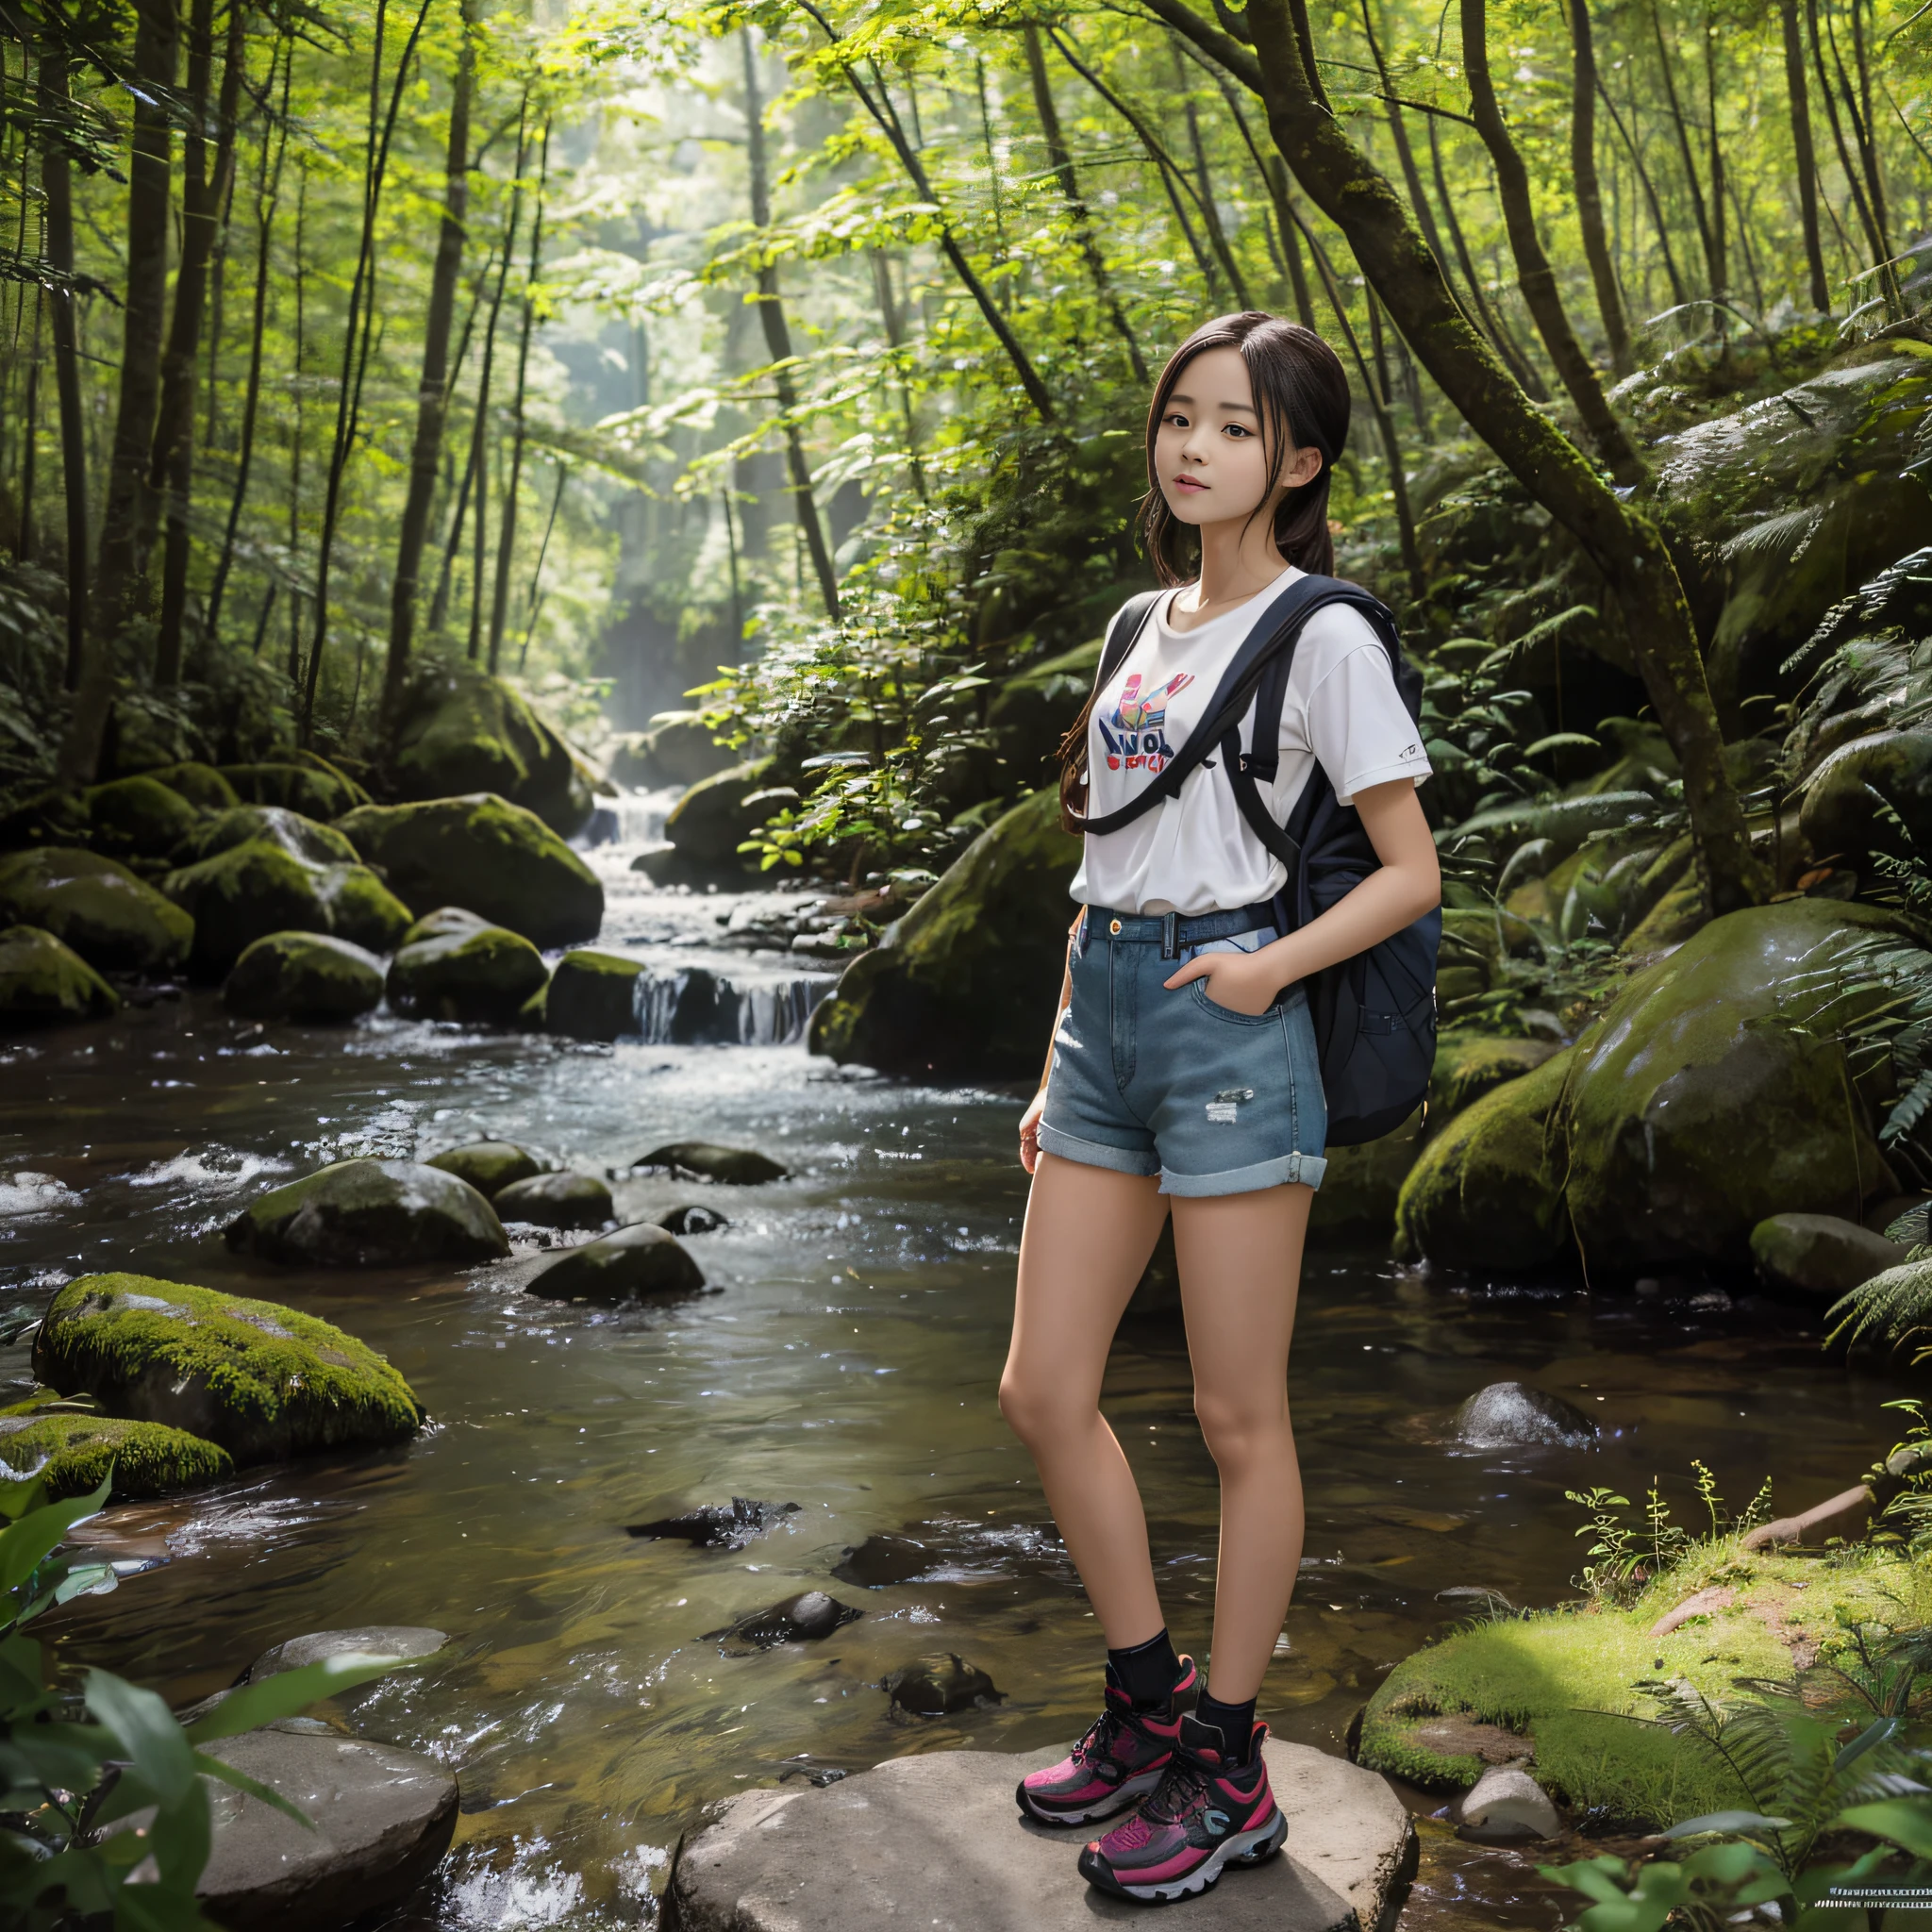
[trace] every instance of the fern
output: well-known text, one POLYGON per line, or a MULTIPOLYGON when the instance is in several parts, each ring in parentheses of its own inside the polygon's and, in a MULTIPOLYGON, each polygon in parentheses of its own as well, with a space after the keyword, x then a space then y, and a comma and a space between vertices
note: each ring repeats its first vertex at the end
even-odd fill
POLYGON ((1848 1292, 1827 1311, 1827 1346, 1842 1342, 1848 1348, 1862 1341, 1877 1341, 1897 1351, 1911 1343, 1920 1343, 1912 1358, 1914 1366, 1932 1357, 1932 1261, 1917 1260, 1891 1268, 1848 1292))

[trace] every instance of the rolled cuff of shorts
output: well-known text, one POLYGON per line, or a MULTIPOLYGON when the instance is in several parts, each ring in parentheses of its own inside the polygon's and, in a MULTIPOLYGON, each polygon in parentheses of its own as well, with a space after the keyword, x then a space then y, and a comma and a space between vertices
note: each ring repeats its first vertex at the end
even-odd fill
POLYGON ((1162 1172, 1158 1158, 1151 1151, 1117 1147, 1080 1139, 1041 1122, 1038 1130, 1038 1143, 1041 1150, 1070 1160, 1140 1177, 1152 1177, 1162 1172))
POLYGON ((1159 1191, 1169 1195, 1187 1197, 1214 1197, 1258 1191, 1292 1182, 1319 1190, 1327 1163, 1324 1158, 1295 1153, 1240 1169, 1207 1174, 1181 1174, 1162 1168, 1159 1191))

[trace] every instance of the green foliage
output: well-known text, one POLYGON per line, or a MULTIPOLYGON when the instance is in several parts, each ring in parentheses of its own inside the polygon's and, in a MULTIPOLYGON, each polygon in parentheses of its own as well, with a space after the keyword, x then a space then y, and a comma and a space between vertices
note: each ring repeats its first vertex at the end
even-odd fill
POLYGON ((1622 1605, 1630 1603, 1655 1579, 1673 1567, 1706 1557, 1771 1516, 1771 1482, 1768 1476, 1743 1512, 1735 1518, 1724 1508, 1712 1471, 1699 1458, 1690 1462, 1695 1489, 1707 1521, 1701 1532, 1677 1522, 1657 1481, 1654 1477, 1635 1516, 1625 1517, 1631 1499, 1602 1486, 1564 1494, 1588 1515, 1574 1535, 1594 1538, 1577 1583, 1591 1600, 1622 1605))

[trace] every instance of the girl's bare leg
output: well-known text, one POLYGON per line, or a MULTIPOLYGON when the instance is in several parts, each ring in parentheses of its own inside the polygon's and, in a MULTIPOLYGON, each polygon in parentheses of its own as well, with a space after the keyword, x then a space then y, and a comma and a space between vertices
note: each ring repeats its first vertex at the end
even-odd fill
POLYGON ((1035 1458, 1057 1525, 1075 1564, 1109 1648, 1130 1648, 1158 1635, 1164 1622, 1156 1591, 1141 1502, 1125 1457, 1098 1407, 1105 1366, 1117 1325, 1156 1243, 1168 1207, 1155 1181, 1042 1154, 1035 1171, 1022 1241, 1012 1342, 1000 1388, 1001 1411, 1035 1458))
POLYGON ((1286 1376, 1312 1190, 1299 1184, 1226 1196, 1173 1199, 1185 1323, 1195 1381, 1195 1410, 1221 1478, 1222 1524, 1208 1695, 1238 1705, 1257 1694, 1295 1584, 1306 1527, 1301 1481, 1289 1409, 1286 1376))

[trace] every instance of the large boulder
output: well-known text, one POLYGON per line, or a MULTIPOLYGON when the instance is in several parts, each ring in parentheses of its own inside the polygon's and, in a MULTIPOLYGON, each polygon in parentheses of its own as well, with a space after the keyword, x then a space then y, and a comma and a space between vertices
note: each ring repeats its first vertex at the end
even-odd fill
POLYGON ((415 804, 362 808, 343 817, 339 825, 367 863, 382 868, 392 888, 413 906, 463 908, 547 949, 594 937, 602 922, 605 897, 599 881, 582 858, 534 813, 489 792, 415 804))
POLYGON ((813 1017, 808 1035, 811 1052, 892 1073, 1001 1079, 1036 1075, 1045 1054, 1074 911, 1067 891, 1079 858, 1080 841, 1059 829, 1058 793, 1046 789, 1006 814, 978 838, 888 935, 884 945, 856 960, 813 1017))
POLYGON ((224 1448, 185 1431, 156 1423, 107 1417, 42 1396, 0 1411, 0 1465, 15 1478, 33 1477, 44 1484, 50 1501, 92 1493, 112 1470, 114 1499, 160 1497, 226 1480, 234 1472, 234 1460, 224 1448))
POLYGON ((1493 1089, 1430 1137, 1401 1188, 1395 1214, 1398 1252, 1452 1267, 1517 1270, 1542 1265, 1555 1257, 1569 1239, 1562 1213, 1562 1163, 1551 1135, 1551 1118, 1561 1098, 1573 1056, 1557 1054, 1533 1071, 1493 1089))
POLYGON ((388 992, 392 1008, 403 1016, 469 1024, 509 1025, 516 1022, 523 1007, 545 985, 549 973, 534 944, 518 933, 462 915, 468 923, 418 938, 407 938, 388 970, 388 992))
POLYGON ((528 809, 566 839, 579 831, 592 811, 591 778, 564 741, 516 690, 475 666, 445 660, 423 660, 416 666, 396 723, 391 774, 396 793, 408 801, 425 801, 479 792, 491 793, 528 809))
POLYGON ((242 952, 223 987, 224 1005, 242 1017, 259 1020, 325 1023, 346 1022, 373 1009, 383 999, 384 976, 380 960, 366 949, 327 934, 286 932, 271 934, 255 941, 242 952))
POLYGON ((589 1041, 610 1041, 640 1031, 637 999, 638 983, 645 968, 639 958, 582 948, 564 955, 552 974, 544 1007, 544 1029, 557 1035, 589 1041))
POLYGON ((455 1175, 491 1200, 504 1188, 522 1180, 552 1171, 550 1162, 515 1142, 485 1141, 461 1144, 431 1157, 425 1164, 455 1175))
POLYGON ((739 848, 788 799, 774 794, 777 759, 768 756, 730 766, 692 785, 667 816, 664 836, 684 866, 702 872, 731 874, 747 870, 747 858, 739 848))
POLYGON ((88 814, 92 842, 103 850, 146 858, 165 858, 195 830, 202 813, 183 796, 152 776, 143 774, 117 779, 89 788, 83 795, 88 814))
POLYGON ((494 1194, 491 1204, 501 1220, 558 1229, 592 1230, 603 1227, 614 1218, 610 1188, 595 1176, 571 1172, 556 1172, 530 1176, 506 1185, 494 1194))
POLYGON ((222 978, 251 943, 270 934, 295 931, 332 934, 374 952, 389 952, 410 922, 407 907, 363 864, 310 864, 266 839, 253 839, 165 876, 162 891, 195 921, 190 968, 199 978, 222 978))
POLYGON ((51 933, 36 926, 18 924, 0 929, 0 1027, 10 1029, 98 1017, 120 1010, 120 997, 90 965, 51 933))
POLYGON ((697 712, 658 713, 645 731, 625 734, 609 760, 609 776, 617 783, 641 789, 655 789, 675 785, 688 788, 735 763, 735 754, 716 742, 713 733, 697 712))
POLYGON ((283 807, 253 805, 234 807, 205 821, 188 841, 184 858, 192 860, 207 858, 255 839, 265 839, 302 860, 319 864, 358 862, 358 852, 341 831, 283 807))
POLYGON ((1767 1287, 1832 1301, 1908 1258, 1910 1248, 1857 1224, 1829 1214, 1780 1213, 1761 1221, 1751 1231, 1749 1246, 1754 1266, 1767 1287))
POLYGON ((289 1265, 393 1266, 439 1262, 471 1264, 508 1255, 508 1243, 491 1204, 465 1181, 440 1169, 408 1161, 364 1158, 338 1162, 261 1196, 229 1224, 225 1234, 229 1248, 289 1265))
POLYGON ((1553 1041, 1488 1035, 1453 1027, 1439 1034, 1428 1087, 1425 1125, 1429 1133, 1437 1132, 1492 1090, 1539 1068, 1559 1050, 1553 1041))
POLYGON ((300 762, 245 764, 223 766, 218 770, 242 803, 283 807, 313 820, 329 821, 369 802, 369 795, 360 785, 317 755, 304 755, 300 762))
POLYGON ((654 1224, 635 1224, 572 1249, 551 1261, 527 1285, 528 1293, 545 1299, 615 1304, 699 1293, 707 1287, 701 1269, 671 1233, 654 1224))
POLYGON ((158 781, 203 811, 219 812, 233 808, 241 802, 234 789, 212 765, 191 760, 156 768, 142 774, 158 781))
POLYGON ((33 1373, 51 1387, 92 1394, 108 1415, 162 1424, 220 1445, 241 1465, 327 1450, 381 1446, 407 1440, 420 1427, 425 1414, 403 1377, 372 1349, 327 1323, 275 1304, 139 1275, 111 1274, 82 1276, 58 1291, 36 1334, 33 1373))
POLYGON ((0 858, 0 921, 34 925, 52 933, 99 971, 149 975, 176 972, 188 959, 194 931, 192 918, 158 891, 112 859, 77 848, 46 846, 0 858))
POLYGON ((1776 1212, 1831 1214, 1857 1221, 1863 1197, 1896 1191, 1845 1059, 1841 1028, 1854 1018, 1842 991, 1860 949, 1895 929, 1883 910, 1828 900, 1801 898, 1731 913, 1706 925, 1669 957, 1635 974, 1574 1051, 1560 1130, 1569 1215, 1588 1265, 1612 1273, 1690 1259, 1748 1266, 1752 1229, 1776 1212))
POLYGON ((1420 1110, 1386 1135, 1370 1141, 1328 1150, 1326 1170, 1310 1210, 1307 1238, 1311 1245, 1357 1245, 1386 1249, 1393 1230, 1401 1187, 1421 1155, 1424 1136, 1420 1110))

